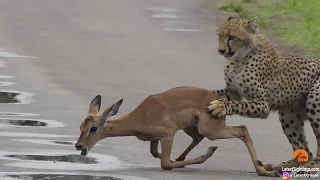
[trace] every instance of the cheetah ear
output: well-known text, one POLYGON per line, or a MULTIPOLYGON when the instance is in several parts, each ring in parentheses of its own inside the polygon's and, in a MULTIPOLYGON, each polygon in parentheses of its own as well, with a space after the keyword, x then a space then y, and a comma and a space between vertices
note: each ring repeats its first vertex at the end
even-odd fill
POLYGON ((227 20, 228 21, 232 19, 235 19, 235 17, 231 16, 229 16, 227 20))
POLYGON ((246 27, 249 32, 254 33, 256 32, 258 25, 259 18, 258 17, 254 17, 254 18, 249 21, 248 20, 248 25, 246 27))

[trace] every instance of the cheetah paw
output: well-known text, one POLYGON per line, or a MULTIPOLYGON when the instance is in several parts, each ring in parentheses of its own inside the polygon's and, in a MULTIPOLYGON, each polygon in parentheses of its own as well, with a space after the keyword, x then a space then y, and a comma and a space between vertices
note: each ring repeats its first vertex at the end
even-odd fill
POLYGON ((226 107, 226 103, 225 105, 226 100, 222 99, 218 99, 220 100, 216 100, 209 103, 211 104, 207 107, 207 112, 210 113, 211 111, 211 117, 214 117, 221 118, 225 116, 226 116, 227 112, 226 107))

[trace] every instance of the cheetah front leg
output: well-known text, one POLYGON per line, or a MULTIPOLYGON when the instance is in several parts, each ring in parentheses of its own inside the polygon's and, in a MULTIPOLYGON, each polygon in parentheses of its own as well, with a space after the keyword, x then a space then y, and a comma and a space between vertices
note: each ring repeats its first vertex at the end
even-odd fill
POLYGON ((225 88, 226 89, 215 90, 211 90, 212 92, 216 94, 222 99, 224 99, 230 101, 240 101, 241 99, 241 98, 236 92, 231 89, 225 88))
POLYGON ((227 101, 223 99, 219 99, 221 100, 216 100, 211 102, 209 106, 207 108, 207 112, 211 112, 211 116, 219 118, 223 117, 227 115, 232 115, 236 114, 252 118, 260 118, 264 119, 268 117, 269 113, 269 107, 267 101, 227 101))

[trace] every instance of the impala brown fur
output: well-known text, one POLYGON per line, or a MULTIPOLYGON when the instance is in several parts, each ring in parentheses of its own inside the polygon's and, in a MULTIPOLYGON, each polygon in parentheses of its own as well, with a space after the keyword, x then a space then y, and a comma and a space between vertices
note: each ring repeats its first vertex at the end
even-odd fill
POLYGON ((80 126, 81 134, 78 141, 75 145, 76 149, 81 151, 81 155, 87 155, 88 151, 100 140, 108 137, 123 136, 135 136, 139 139, 145 141, 150 141, 150 152, 155 157, 161 159, 161 167, 166 170, 170 170, 174 168, 181 168, 187 165, 196 164, 201 164, 211 157, 217 148, 216 146, 209 147, 205 154, 193 159, 184 160, 189 152, 206 137, 211 140, 221 139, 238 138, 242 140, 246 145, 250 154, 255 168, 258 175, 265 176, 280 176, 276 171, 266 171, 263 167, 262 163, 258 160, 252 141, 247 130, 246 126, 226 126, 225 117, 223 117, 218 121, 211 118, 209 113, 205 111, 210 102, 219 99, 217 95, 208 90, 194 87, 185 87, 178 87, 147 97, 138 107, 128 114, 113 120, 106 120, 117 113, 119 108, 122 103, 122 99, 106 109, 101 115, 97 115, 100 109, 101 103, 101 96, 99 95, 94 98, 90 104, 89 114, 80 126), (192 138, 193 140, 187 148, 175 161, 171 161, 170 158, 174 136, 178 130, 182 130, 192 138), (161 153, 158 152, 158 144, 160 140, 161 146, 161 153))

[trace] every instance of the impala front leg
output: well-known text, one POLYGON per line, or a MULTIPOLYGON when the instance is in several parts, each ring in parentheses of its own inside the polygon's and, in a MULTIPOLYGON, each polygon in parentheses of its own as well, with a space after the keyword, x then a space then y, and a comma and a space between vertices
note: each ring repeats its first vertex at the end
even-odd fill
POLYGON ((237 114, 241 116, 244 116, 252 118, 260 118, 264 119, 268 117, 269 113, 269 107, 267 102, 265 101, 227 101, 224 99, 220 99, 218 100, 212 101, 208 107, 207 108, 207 112, 211 113, 211 116, 219 118, 223 117, 227 115, 232 115, 237 114))

